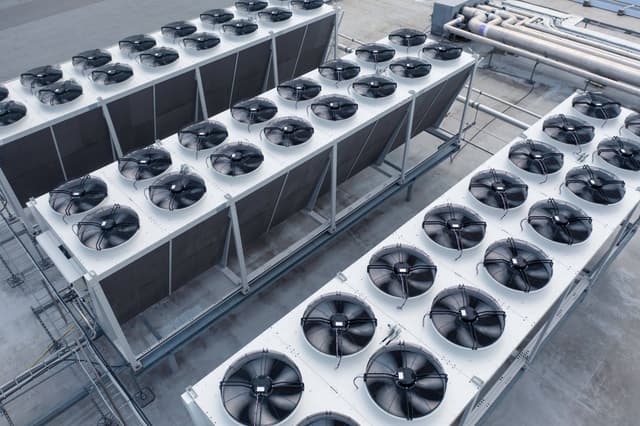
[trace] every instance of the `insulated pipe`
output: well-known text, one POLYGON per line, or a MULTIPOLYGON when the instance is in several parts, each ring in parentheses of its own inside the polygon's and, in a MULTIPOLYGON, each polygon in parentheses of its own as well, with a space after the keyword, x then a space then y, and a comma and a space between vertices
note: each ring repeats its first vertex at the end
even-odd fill
POLYGON ((579 51, 569 48, 563 48, 553 43, 531 37, 503 27, 491 26, 486 23, 486 13, 477 9, 464 7, 463 13, 471 18, 467 23, 468 29, 474 33, 503 44, 533 52, 539 56, 565 62, 576 67, 580 67, 609 79, 631 84, 638 90, 640 86, 640 73, 634 68, 612 61, 595 57, 590 57, 579 51))
POLYGON ((574 74, 581 76, 592 81, 618 89, 640 97, 640 88, 602 76, 562 62, 539 55, 523 49, 517 48, 458 28, 455 26, 465 22, 464 16, 460 16, 444 25, 446 31, 466 39, 475 41, 493 46, 499 49, 513 54, 519 56, 531 59, 540 63, 574 74))

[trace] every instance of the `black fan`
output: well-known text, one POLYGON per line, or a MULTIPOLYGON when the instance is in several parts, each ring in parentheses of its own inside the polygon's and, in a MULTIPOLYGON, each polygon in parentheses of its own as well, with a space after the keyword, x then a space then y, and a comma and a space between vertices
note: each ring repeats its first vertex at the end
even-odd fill
POLYGON ((118 167, 120 174, 128 180, 137 181, 144 180, 156 177, 168 170, 172 163, 170 153, 164 149, 154 146, 149 146, 132 152, 118 159, 118 167))
POLYGON ((28 70, 20 75, 20 82, 23 87, 31 89, 36 89, 40 87, 46 86, 56 82, 62 78, 63 74, 61 69, 57 66, 45 65, 28 70))
POLYGON ((427 292, 432 286, 435 280, 437 269, 427 254, 415 248, 408 246, 398 245, 383 248, 372 256, 367 267, 367 271, 371 281, 377 288, 388 295, 402 299, 402 304, 397 308, 402 308, 409 298, 420 296, 427 292))
POLYGON ((236 142, 234 143, 228 143, 220 147, 207 158, 210 164, 218 173, 229 176, 238 176, 250 173, 259 168, 264 160, 264 156, 259 148, 249 143, 236 142))
POLYGON ((91 70, 90 77, 92 81, 102 85, 111 85, 123 82, 127 80, 133 76, 133 70, 129 65, 122 63, 111 63, 91 70))
POLYGON ((6 126, 14 123, 18 121, 24 117, 27 113, 27 109, 25 105, 21 103, 14 101, 4 101, 0 103, 0 126, 6 126))
POLYGON ((572 117, 568 117, 562 114, 559 114, 546 119, 543 124, 543 132, 553 139, 562 143, 574 145, 579 147, 592 141, 594 137, 595 127, 581 120, 572 117))
POLYGON ((297 102, 309 100, 314 98, 321 92, 321 86, 313 80, 306 78, 300 78, 292 80, 280 84, 277 88, 277 91, 280 97, 287 100, 297 102))
POLYGON ((291 5, 295 8, 305 10, 311 10, 319 8, 324 4, 324 0, 291 0, 291 5))
POLYGON ((118 42, 119 49, 125 54, 129 56, 133 56, 139 53, 150 49, 156 46, 156 42, 154 38, 151 37, 144 34, 136 34, 123 39, 118 42))
POLYGON ((149 67, 159 67, 168 65, 177 61, 179 57, 179 53, 175 49, 166 47, 156 47, 150 49, 143 52, 138 55, 138 61, 142 64, 149 67))
POLYGON ((389 66, 389 68, 393 74, 404 78, 413 79, 426 77, 430 73, 432 66, 425 61, 416 57, 404 57, 394 60, 389 66))
POLYGON ((162 26, 161 29, 161 33, 165 36, 174 39, 181 38, 192 34, 197 31, 197 27, 194 25, 186 21, 175 21, 162 26))
POLYGON ((58 105, 65 104, 74 100, 83 94, 83 88, 74 80, 66 80, 64 81, 55 83, 39 88, 36 95, 40 102, 49 105, 58 105))
POLYGON ((625 128, 635 135, 639 137, 640 137, 640 113, 636 113, 628 116, 625 120, 625 128))
POLYGON ((317 68, 319 73, 324 78, 338 82, 352 79, 359 75, 361 70, 360 66, 353 62, 341 59, 336 59, 325 62, 317 68))
POLYGON ((222 29, 225 34, 230 34, 238 36, 248 35, 254 32, 258 29, 258 24, 251 20, 245 19, 235 19, 222 24, 222 29))
POLYGON ((504 331, 506 314, 492 297, 480 290, 462 286, 449 288, 439 293, 434 300, 429 315, 437 332, 451 342, 462 347, 474 350, 490 346, 498 340, 504 331))
POLYGON ((99 178, 87 175, 86 176, 71 180, 59 186, 55 189, 49 192, 49 204, 52 209, 58 213, 68 216, 89 211, 99 205, 108 196, 107 186, 105 182, 99 178))
POLYGON ((469 185, 469 192, 478 200, 485 205, 503 210, 505 215, 509 209, 516 208, 524 203, 528 194, 528 186, 518 177, 510 173, 499 170, 491 169, 480 172, 471 178, 469 185))
POLYGON ((472 210, 464 206, 450 204, 440 205, 433 208, 426 213, 423 223, 423 230, 431 240, 439 245, 449 249, 457 250, 459 254, 456 260, 462 256, 463 250, 475 247, 481 242, 485 235, 487 224, 472 210))
POLYGON ((383 98, 391 95, 397 90, 397 83, 391 79, 380 75, 372 75, 368 76, 364 76, 357 79, 352 83, 352 87, 355 92, 361 96, 371 98, 383 98))
POLYGON ((211 25, 216 25, 225 23, 231 21, 234 17, 233 13, 225 9, 213 9, 204 12, 200 14, 200 20, 204 23, 211 25))
POLYGON ((279 424, 291 415, 300 401, 304 388, 300 371, 290 358, 280 353, 264 350, 263 351, 250 353, 235 362, 229 367, 220 383, 220 389, 222 402, 226 411, 234 420, 243 425, 250 426, 269 426, 279 424))
POLYGON ((291 10, 284 8, 275 6, 266 8, 258 12, 259 19, 265 20, 271 22, 280 22, 285 21, 291 18, 293 14, 291 10))
POLYGON ((112 55, 108 51, 101 49, 94 49, 92 50, 84 51, 72 57, 72 64, 76 70, 82 72, 104 66, 112 61, 112 55))
POLYGON ((463 50, 462 48, 446 42, 441 42, 424 47, 422 50, 423 55, 430 59, 443 60, 445 61, 457 59, 461 56, 463 50))
POLYGON ((197 152, 201 150, 211 149, 219 145, 226 140, 228 136, 228 132, 225 126, 221 122, 210 120, 206 120, 201 122, 190 125, 180 130, 178 134, 179 143, 186 148, 197 152))
POLYGON ((484 256, 483 264, 490 276, 500 284, 508 288, 526 293, 544 288, 551 280, 553 273, 553 262, 543 251, 529 243, 524 241, 509 238, 494 242, 487 249, 484 256))
POLYGON ((171 211, 183 209, 191 206, 198 202, 206 193, 206 186, 204 180, 196 174, 190 171, 188 167, 183 166, 179 172, 169 173, 157 179, 145 190, 145 194, 154 205, 162 209, 171 211))
POLYGON ((448 378, 439 362, 429 352, 417 346, 401 343, 383 347, 374 353, 369 359, 363 379, 369 394, 376 404, 383 410, 391 415, 409 420, 419 419, 429 414, 438 408, 444 397, 446 390, 448 378))
POLYGON ((1 85, 0 86, 0 102, 5 100, 8 97, 9 93, 8 89, 5 86, 1 85))
POLYGON ((598 156, 606 162, 620 169, 632 171, 640 171, 640 144, 625 138, 615 137, 606 139, 599 143, 596 152, 598 156))
POLYGON ((338 293, 323 296, 311 303, 306 309, 301 320, 301 324, 305 338, 315 349, 324 354, 337 357, 339 366, 341 357, 358 353, 370 343, 375 333, 377 321, 371 308, 363 301, 353 296, 338 293))
POLYGON ((267 98, 256 97, 251 99, 239 102, 232 106, 231 110, 231 114, 234 119, 249 126, 265 122, 273 118, 277 114, 278 110, 276 104, 267 98))
POLYGON ((536 232, 545 238, 560 243, 570 245, 583 242, 589 237, 592 231, 592 218, 587 215, 584 211, 573 205, 566 202, 550 198, 550 199, 537 202, 530 208, 528 216, 526 220, 536 232))
POLYGON ((551 145, 542 142, 530 140, 525 140, 513 144, 509 151, 508 158, 517 167, 525 171, 536 174, 545 175, 544 183, 547 179, 548 175, 556 173, 563 167, 564 161, 564 155, 551 145))
POLYGON ((262 131, 267 140, 272 143, 279 146, 288 147, 297 146, 308 142, 314 134, 314 129, 310 123, 300 118, 291 116, 277 119, 269 123, 262 131))
POLYGON ((427 34, 421 31, 409 28, 402 28, 389 33, 388 39, 394 44, 406 47, 411 47, 421 45, 425 43, 427 39, 427 34))
POLYGON ((246 1, 236 1, 235 6, 239 11, 247 13, 256 12, 260 11, 268 7, 269 4, 268 1, 254 0, 248 0, 246 1))
POLYGON ((572 107, 583 114, 593 118, 606 120, 607 119, 618 117, 621 113, 621 105, 620 103, 609 98, 600 93, 587 92, 583 94, 575 96, 572 100, 572 107))
POLYGON ((189 49, 196 50, 205 50, 210 49, 220 44, 220 38, 213 33, 203 32, 197 32, 182 38, 182 43, 184 47, 189 49))
POLYGON ((316 116, 323 119, 331 121, 338 121, 347 119, 355 115, 358 109, 358 104, 350 98, 342 95, 326 95, 316 99, 309 107, 316 116))
POLYGON ((569 190, 580 198, 587 201, 598 204, 607 205, 614 204, 622 200, 625 194, 625 182, 621 180, 613 174, 601 168, 586 165, 574 168, 567 173, 564 184, 569 190))
POLYGON ((360 426, 356 421, 345 415, 333 412, 326 412, 309 416, 302 420, 297 426, 360 426))
POLYGON ((100 250, 114 248, 124 243, 132 238, 140 228, 138 216, 135 211, 128 207, 115 204, 114 205, 102 208, 86 215, 83 220, 75 224, 73 227, 74 232, 84 246, 100 251, 100 250))
POLYGON ((380 63, 390 61, 395 55, 396 51, 392 47, 382 44, 374 43, 359 46, 355 51, 356 56, 361 60, 365 62, 374 63, 380 63))

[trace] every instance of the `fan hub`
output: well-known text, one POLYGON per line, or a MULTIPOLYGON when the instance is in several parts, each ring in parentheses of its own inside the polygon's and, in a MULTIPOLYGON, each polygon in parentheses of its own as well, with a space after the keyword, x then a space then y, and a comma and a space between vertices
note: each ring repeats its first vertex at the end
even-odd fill
POLYGON ((568 125, 570 126, 565 126, 563 129, 564 131, 571 132, 575 131, 577 129, 573 126, 568 125))
POLYGON ((396 373, 397 378, 396 381, 397 385, 403 388, 410 388, 414 386, 417 378, 417 376, 414 370, 410 368, 403 368, 405 367, 399 369, 396 373))
POLYGON ((464 306, 460 308, 459 313, 460 317, 464 322, 469 323, 476 321, 478 317, 477 311, 472 307, 468 306, 464 306))
POLYGON ((77 191, 73 191, 71 194, 72 197, 82 197, 85 193, 85 191, 84 190, 81 190, 77 191))
POLYGON ((521 256, 516 256, 511 259, 511 263, 514 268, 519 270, 523 270, 527 268, 528 264, 528 262, 521 256))
POLYGON ((619 151, 620 155, 627 157, 629 157, 633 156, 633 153, 629 151, 624 148, 620 148, 619 151))
POLYGON ((112 219, 104 219, 100 224, 100 228, 105 231, 107 231, 113 229, 115 226, 116 225, 114 220, 112 219))
POLYGON ((396 263, 393 267, 394 273, 397 275, 408 275, 410 272, 410 266, 408 263, 404 262, 398 262, 400 263, 396 263))
POLYGON ((341 313, 336 313, 331 316, 330 319, 331 328, 335 330, 344 330, 348 328, 348 322, 349 320, 347 316, 341 313))
POLYGON ((535 160, 541 160, 544 156, 543 154, 536 150, 532 150, 529 154, 529 157, 535 160))
POLYGON ((507 187, 506 186, 503 182, 496 182, 490 185, 493 191, 498 192, 502 192, 506 191, 507 187))
POLYGON ((563 215, 562 214, 552 215, 552 220, 555 224, 560 225, 566 225, 569 223, 569 219, 563 215))
POLYGON ((338 109, 340 108, 340 104, 336 102, 330 102, 329 105, 330 108, 333 109, 338 109))
POLYGON ((597 188, 601 188, 603 185, 601 181, 601 180, 596 177, 588 179, 588 182, 591 187, 597 188))
POLYGON ((116 73, 116 70, 114 69, 109 69, 108 71, 107 69, 107 74, 112 75, 116 73))
POLYGON ((255 396, 260 397, 268 396, 271 392, 273 388, 273 383, 270 377, 266 376, 259 376, 252 379, 251 383, 251 387, 252 391, 255 396))
POLYGON ((238 161, 242 160, 243 156, 242 152, 238 151, 232 152, 230 156, 232 161, 238 161))
POLYGON ((406 63, 405 66, 407 69, 414 69, 415 67, 416 66, 412 63, 406 63))
POLYGON ((451 230, 459 230, 463 228, 463 226, 460 220, 456 219, 451 219, 446 222, 446 224, 447 228, 451 230))
POLYGON ((175 183, 177 184, 171 184, 170 188, 169 188, 172 193, 179 193, 183 191, 184 189, 184 185, 180 183, 175 183))
POLYGON ((148 159, 139 159, 138 162, 139 165, 147 165, 149 163, 148 159))

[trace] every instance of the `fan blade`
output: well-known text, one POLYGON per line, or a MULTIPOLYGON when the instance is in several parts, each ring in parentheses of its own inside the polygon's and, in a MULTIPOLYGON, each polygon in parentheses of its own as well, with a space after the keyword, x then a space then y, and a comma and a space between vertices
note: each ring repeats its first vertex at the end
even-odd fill
POLYGON ((469 328, 465 326, 459 326, 455 329, 455 333, 451 333, 451 337, 454 337, 451 340, 463 346, 474 349, 477 348, 477 342, 474 338, 469 328))

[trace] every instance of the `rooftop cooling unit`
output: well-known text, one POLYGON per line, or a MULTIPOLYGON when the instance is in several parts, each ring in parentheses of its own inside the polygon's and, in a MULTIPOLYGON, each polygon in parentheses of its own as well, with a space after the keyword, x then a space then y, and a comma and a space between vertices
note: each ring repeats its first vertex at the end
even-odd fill
POLYGON ((184 47, 188 49, 197 51, 210 49, 219 45, 221 41, 219 37, 212 33, 206 32, 197 32, 190 35, 186 36, 182 38, 181 42, 184 47))
POLYGON ((249 426, 269 426, 279 424, 290 416, 298 405, 304 390, 304 385, 300 371, 293 361, 284 354, 265 350, 248 354, 230 366, 220 384, 220 391, 223 405, 228 414, 239 424, 249 426))
POLYGON ((41 103, 49 105, 59 105, 68 103, 76 99, 82 95, 83 91, 82 87, 74 80, 67 80, 57 82, 37 89, 36 95, 41 103))
POLYGON ((272 22, 282 22, 290 19, 293 15, 292 11, 288 9, 274 6, 266 8, 258 12, 258 18, 265 21, 272 22))
POLYGON ((237 10, 247 13, 251 13, 260 11, 266 9, 269 5, 268 1, 254 0, 248 1, 236 1, 234 4, 237 10))
POLYGON ((202 22, 213 26, 225 23, 231 21, 234 17, 233 13, 225 9, 213 9, 204 12, 200 14, 200 19, 202 22))
POLYGON ((103 180, 97 177, 87 175, 76 179, 71 180, 59 186, 55 189, 49 192, 49 206, 56 212, 64 216, 69 216, 82 213, 86 213, 96 207, 104 201, 108 194, 107 185, 103 180))
POLYGON ((137 34, 125 38, 119 41, 118 45, 121 52, 130 57, 133 57, 140 53, 148 50, 156 46, 156 41, 154 38, 144 34, 137 34))
POLYGON ((168 65, 178 60, 179 54, 176 49, 165 47, 154 47, 139 54, 137 58, 138 62, 146 66, 154 68, 168 65))
POLYGON ((428 211, 425 216, 423 222, 423 230, 430 239, 437 244, 445 248, 458 251, 458 255, 457 259, 462 256, 463 250, 472 248, 478 245, 483 239, 485 235, 487 225, 477 213, 467 207, 460 205, 450 204, 437 206, 428 211))
POLYGON ((25 105, 19 102, 13 101, 4 101, 0 102, 0 126, 7 126, 16 122, 23 118, 27 114, 27 109, 25 105))
POLYGON ((150 179, 158 176, 167 171, 172 164, 171 156, 167 150, 156 146, 149 146, 132 152, 118 159, 118 165, 119 173, 126 179, 135 182, 150 179))
POLYGON ((282 83, 277 86, 277 92, 280 97, 286 100, 297 102, 310 100, 318 96, 321 91, 322 86, 312 79, 306 78, 299 78, 282 83))
POLYGON ((320 8, 326 2, 323 0, 291 0, 290 3, 293 8, 304 10, 311 10, 320 8))
POLYGON ((145 190, 145 195, 151 202, 155 206, 163 210, 171 211, 184 209, 192 206, 202 199, 206 192, 206 186, 204 180, 186 166, 182 166, 181 171, 169 173, 157 179, 149 186, 145 190))
POLYGON ((111 62, 112 56, 109 52, 103 49, 91 49, 93 50, 83 51, 72 57, 72 64, 76 70, 83 73, 90 70, 101 67, 111 62))
POLYGON ((358 110, 358 104, 352 99, 348 97, 340 95, 327 95, 316 98, 309 107, 315 116, 322 119, 330 121, 341 121, 353 117, 358 110))
POLYGON ((528 186, 518 177, 510 173, 499 170, 491 169, 480 172, 473 176, 469 184, 469 191, 473 197, 485 205, 495 208, 502 209, 505 216, 509 209, 513 209, 520 206, 526 201, 528 193, 528 186))
POLYGON ((82 244, 87 247, 98 251, 115 248, 130 240, 137 232, 140 226, 138 216, 134 210, 128 207, 116 204, 102 208, 88 214, 79 222, 73 225, 74 232, 82 244))
POLYGON ((549 283, 553 275, 553 262, 542 250, 528 242, 511 238, 493 242, 486 250, 483 262, 484 267, 490 276, 498 283, 507 288, 521 292, 527 293, 540 290, 549 283))
POLYGON ((355 51, 356 57, 362 61, 369 63, 375 63, 375 64, 387 62, 393 59, 396 53, 395 49, 389 46, 383 44, 375 43, 367 44, 358 47, 355 51))
POLYGON ((197 31, 197 27, 194 25, 186 21, 175 21, 162 26, 161 31, 162 35, 169 38, 174 40, 180 38, 185 37, 194 33, 197 31))
POLYGON ((89 78, 95 83, 107 86, 124 82, 133 76, 133 69, 129 65, 122 63, 109 63, 109 64, 90 70, 89 78))
POLYGON ((621 112, 621 105, 620 103, 609 98, 600 93, 587 92, 581 95, 575 96, 572 100, 572 105, 574 109, 583 114, 590 117, 604 120, 618 117, 621 112))
POLYGON ((0 102, 5 100, 8 97, 9 93, 8 89, 5 86, 1 85, 0 86, 0 102))
POLYGON ((408 28, 403 28, 392 31, 388 36, 389 41, 399 46, 407 47, 407 48, 421 45, 425 43, 427 39, 427 35, 425 32, 414 29, 408 28))
POLYGON ((377 406, 390 415, 408 420, 419 419, 426 416, 438 408, 444 398, 448 378, 439 362, 431 354, 421 347, 407 344, 394 344, 382 348, 372 355, 367 365, 365 373, 362 377, 369 394, 377 406))
POLYGON ((623 170, 634 171, 640 171, 640 144, 628 139, 617 137, 613 137, 604 140, 598 144, 596 154, 607 163, 623 170))
POLYGON ((608 205, 615 204, 621 201, 625 194, 625 183, 612 173, 600 168, 586 165, 585 166, 577 167, 569 171, 565 178, 564 185, 574 194, 583 200, 593 203, 603 205, 608 205))
POLYGON ((625 128, 635 135, 636 136, 640 137, 640 113, 636 113, 628 116, 625 120, 625 128))
POLYGON ((524 221, 528 222, 535 232, 548 240, 563 244, 570 245, 581 243, 588 239, 592 231, 592 218, 587 215, 583 210, 567 202, 550 198, 550 199, 537 202, 530 208, 528 216, 524 221))
POLYGON ((251 125, 263 123, 273 118, 277 114, 278 110, 276 104, 267 98, 260 97, 256 97, 251 99, 239 102, 232 106, 230 111, 233 118, 237 121, 247 125, 249 129, 251 125))
POLYGON ((291 147, 304 144, 310 140, 314 133, 314 128, 307 120, 292 116, 290 117, 284 117, 271 121, 262 129, 261 138, 263 136, 270 142, 275 145, 285 147, 291 147))
POLYGON ((385 294, 402 300, 398 308, 402 309, 409 299, 418 297, 423 295, 433 286, 437 272, 437 268, 427 254, 416 248, 402 245, 384 247, 372 256, 367 267, 368 275, 373 285, 385 294))
POLYGON ((208 162, 215 171, 221 175, 234 177, 248 174, 258 169, 262 164, 264 157, 260 149, 256 146, 249 143, 237 142, 224 144, 214 151, 208 158, 208 162))
POLYGON ((338 59, 334 59, 324 63, 318 67, 318 71, 321 76, 329 80, 339 82, 353 79, 358 76, 361 70, 360 66, 353 62, 348 60, 338 59))
POLYGON ((333 412, 326 412, 324 413, 319 413, 308 417, 302 420, 297 426, 360 426, 356 421, 345 415, 333 412))
POLYGON ((397 90, 397 83, 390 78, 379 75, 370 75, 358 78, 352 83, 351 88, 354 92, 363 97, 377 99, 391 96, 397 90))
POLYGON ((491 296, 481 290, 461 285, 443 290, 434 298, 429 315, 433 325, 440 335, 452 343, 461 347, 473 350, 485 348, 495 343, 501 336, 505 327, 505 313, 491 296))
POLYGON ((462 48, 449 43, 443 42, 434 44, 423 47, 422 52, 423 56, 425 56, 429 59, 448 61, 458 59, 461 55, 463 50, 462 48))
POLYGON ((415 57, 404 57, 396 59, 390 63, 389 70, 395 75, 404 78, 411 79, 424 78, 429 74, 432 68, 432 65, 422 59, 415 57))
POLYGON ((28 70, 20 75, 20 82, 23 87, 30 89, 35 89, 55 83, 63 77, 63 72, 58 66, 46 65, 28 70))
POLYGON ((562 169, 564 162, 564 155, 551 145, 542 142, 529 140, 514 143, 509 150, 508 156, 510 161, 518 168, 530 173, 544 176, 543 182, 546 182, 548 176, 557 173, 562 169))
POLYGON ((250 34, 254 32, 258 29, 258 24, 250 20, 246 19, 235 19, 226 22, 222 24, 222 30, 225 34, 229 34, 237 36, 241 36, 250 34))
POLYGON ((591 142, 595 135, 595 127, 579 119, 573 117, 569 117, 563 114, 558 114, 546 119, 543 124, 543 132, 556 141, 566 144, 575 145, 581 150, 580 146, 591 142))
POLYGON ((201 122, 190 125, 182 129, 178 133, 178 137, 180 145, 187 149, 195 152, 197 157, 199 151, 211 149, 219 145, 227 139, 228 135, 228 130, 222 123, 212 120, 206 120, 201 122))

